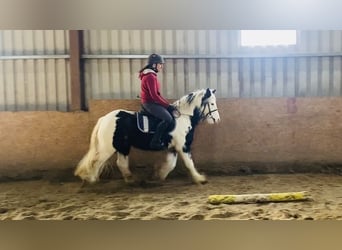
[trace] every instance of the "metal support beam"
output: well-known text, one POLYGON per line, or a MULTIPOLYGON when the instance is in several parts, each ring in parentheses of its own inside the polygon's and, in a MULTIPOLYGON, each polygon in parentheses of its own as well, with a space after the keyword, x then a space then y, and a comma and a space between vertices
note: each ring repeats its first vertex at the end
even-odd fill
POLYGON ((83 32, 78 30, 69 30, 70 44, 70 63, 71 85, 71 98, 70 111, 85 110, 85 90, 83 72, 84 72, 83 68, 83 64, 81 60, 81 56, 83 47, 83 32))
MULTIPOLYGON (((164 59, 224 59, 257 58, 270 58, 303 57, 338 57, 342 56, 342 52, 335 52, 327 53, 319 52, 317 53, 279 53, 251 54, 253 53, 245 54, 238 54, 238 53, 226 55, 162 55, 164 59)), ((148 55, 128 54, 130 55, 118 54, 103 54, 99 55, 83 54, 82 57, 84 59, 147 59, 148 55)))
POLYGON ((10 56, 0 56, 0 60, 29 60, 46 59, 68 59, 71 57, 68 55, 14 55, 10 56))

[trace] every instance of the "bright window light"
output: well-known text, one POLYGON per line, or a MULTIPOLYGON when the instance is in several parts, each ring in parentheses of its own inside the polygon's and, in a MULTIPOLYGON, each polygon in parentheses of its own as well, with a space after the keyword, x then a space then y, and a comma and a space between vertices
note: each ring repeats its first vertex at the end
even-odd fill
POLYGON ((275 46, 284 45, 282 46, 295 45, 296 43, 296 31, 294 30, 241 30, 241 45, 244 46, 275 46))

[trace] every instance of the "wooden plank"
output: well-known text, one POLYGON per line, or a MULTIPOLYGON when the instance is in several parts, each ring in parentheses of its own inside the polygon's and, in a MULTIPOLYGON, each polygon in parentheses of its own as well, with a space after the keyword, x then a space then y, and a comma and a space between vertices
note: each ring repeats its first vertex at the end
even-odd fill
POLYGON ((81 60, 82 40, 83 42, 82 35, 83 37, 82 31, 74 30, 69 30, 70 44, 70 64, 71 86, 71 99, 70 110, 73 111, 81 110, 85 110, 85 106, 84 83, 81 73, 82 67, 81 60))

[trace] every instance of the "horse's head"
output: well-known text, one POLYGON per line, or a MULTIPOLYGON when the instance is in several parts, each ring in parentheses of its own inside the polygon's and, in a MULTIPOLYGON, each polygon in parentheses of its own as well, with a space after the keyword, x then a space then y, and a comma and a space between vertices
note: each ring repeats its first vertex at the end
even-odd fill
POLYGON ((179 109, 181 114, 192 115, 190 116, 197 115, 201 120, 205 120, 211 124, 216 123, 220 121, 220 117, 217 106, 215 94, 216 90, 208 88, 207 89, 203 89, 195 91, 183 97, 179 100, 175 102, 176 105, 179 109))
POLYGON ((211 89, 207 88, 206 90, 202 90, 202 92, 204 92, 203 96, 201 100, 201 105, 200 107, 201 113, 200 115, 202 120, 205 120, 210 124, 216 123, 220 121, 220 117, 217 106, 215 93, 216 91, 215 89, 211 89))

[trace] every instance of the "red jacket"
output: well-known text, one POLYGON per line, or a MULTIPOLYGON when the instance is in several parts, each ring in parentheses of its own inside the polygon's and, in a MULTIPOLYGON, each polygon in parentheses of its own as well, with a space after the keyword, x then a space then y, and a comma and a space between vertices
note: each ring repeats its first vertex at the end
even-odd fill
POLYGON ((169 102, 164 98, 161 96, 160 91, 160 84, 157 78, 157 73, 150 69, 145 69, 141 74, 140 72, 141 86, 141 91, 140 95, 142 104, 147 103, 156 103, 161 105, 166 108, 169 106, 169 102))

